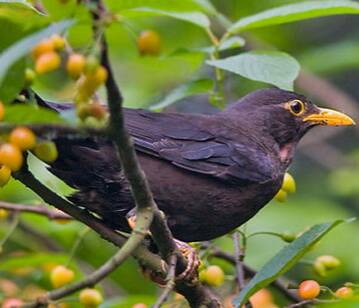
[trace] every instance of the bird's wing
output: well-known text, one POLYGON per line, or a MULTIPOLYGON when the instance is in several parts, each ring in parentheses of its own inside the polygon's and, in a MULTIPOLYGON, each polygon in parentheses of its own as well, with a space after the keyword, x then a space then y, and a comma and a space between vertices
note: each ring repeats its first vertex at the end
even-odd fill
POLYGON ((135 144, 137 150, 166 160, 179 167, 201 174, 208 175, 230 182, 265 182, 273 178, 275 168, 272 160, 269 154, 264 152, 260 147, 251 146, 216 136, 216 134, 212 133, 200 124, 201 116, 170 113, 156 113, 140 110, 125 109, 125 122, 130 134, 133 136, 135 144))

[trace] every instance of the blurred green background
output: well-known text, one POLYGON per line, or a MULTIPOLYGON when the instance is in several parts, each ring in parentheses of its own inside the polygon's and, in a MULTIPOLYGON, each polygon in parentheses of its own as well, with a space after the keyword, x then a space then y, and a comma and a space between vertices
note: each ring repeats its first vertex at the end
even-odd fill
MULTIPOLYGON (((298 191, 283 204, 273 201, 247 224, 247 231, 290 231, 298 233, 314 224, 341 218, 357 217, 359 212, 359 141, 357 128, 339 129, 317 128, 299 148, 295 161, 290 170, 297 182, 298 191)), ((140 17, 113 24, 108 30, 108 39, 116 76, 124 95, 126 106, 145 108, 158 102, 177 86, 185 82, 208 76, 213 77, 213 69, 203 64, 204 54, 188 50, 211 45, 206 34, 202 29, 189 23, 164 17, 140 17), (140 32, 147 29, 158 31, 162 41, 162 51, 159 57, 141 57, 136 46, 136 38, 140 32)), ((304 69, 328 80, 351 96, 355 104, 349 107, 359 113, 359 35, 359 18, 354 14, 321 18, 246 32, 245 36, 250 41, 260 41, 295 57, 304 69)), ((43 269, 44 264, 66 262, 70 250, 83 226, 79 223, 58 224, 32 214, 23 214, 21 218, 21 225, 6 243, 0 256, 0 279, 10 279, 16 282, 21 289, 33 294, 35 286, 50 289, 48 274, 43 269), (47 242, 36 234, 49 238, 47 242)), ((335 288, 347 281, 359 282, 359 221, 348 224, 342 225, 325 237, 305 259, 309 260, 323 254, 332 254, 342 260, 342 266, 324 278, 316 275, 310 266, 298 263, 287 276, 295 280, 314 278, 325 284, 335 288)), ((158 292, 154 284, 144 279, 136 264, 130 259, 101 285, 107 300, 103 307, 128 307, 137 302, 153 303, 158 292)), ((53 20, 74 16, 81 21, 70 30, 69 41, 75 49, 86 50, 91 44, 91 30, 88 13, 84 10, 75 10, 75 0, 64 5, 54 0, 46 0, 42 3, 53 20)), ((76 252, 72 264, 79 277, 100 265, 114 253, 115 248, 91 231, 84 238, 76 252)), ((213 5, 232 20, 280 5, 300 1, 280 0, 213 0, 213 5)), ((33 87, 44 97, 57 101, 69 102, 74 92, 74 84, 66 79, 65 72, 61 71, 38 79, 33 87)), ((279 238, 263 235, 249 240, 246 262, 255 268, 259 268, 285 244, 279 238)), ((35 18, 27 23, 8 17, 0 7, 0 51, 14 41, 18 31, 18 38, 41 26, 41 22, 35 18), (12 34, 8 33, 7 28, 12 28, 12 34)), ((231 103, 252 90, 269 86, 226 73, 225 86, 227 102, 231 103)), ((168 108, 187 112, 215 112, 215 108, 209 104, 207 94, 182 100, 168 108)), ((0 190, 0 199, 23 203, 35 202, 36 196, 13 180, 9 185, 0 190)), ((36 172, 49 186, 66 193, 69 189, 48 174, 41 163, 32 158, 32 166, 36 172)), ((107 5, 115 11, 138 5, 135 1, 125 1, 107 0, 107 5)), ((227 251, 232 251, 231 238, 223 237, 215 242, 227 251)), ((6 220, 0 220, 0 237, 4 236, 10 227, 6 220)), ((225 55, 236 54, 244 49, 227 50, 225 55)), ((217 23, 214 27, 214 33, 220 33, 224 30, 217 23)), ((341 110, 351 112, 338 102, 332 102, 341 110)), ((225 265, 227 275, 233 274, 233 269, 225 265)), ((316 100, 320 106, 324 103, 316 100)))

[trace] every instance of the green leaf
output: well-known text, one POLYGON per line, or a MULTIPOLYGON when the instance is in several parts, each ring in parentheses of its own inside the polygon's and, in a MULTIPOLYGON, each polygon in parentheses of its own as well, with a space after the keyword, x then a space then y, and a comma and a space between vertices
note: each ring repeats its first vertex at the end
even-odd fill
POLYGON ((114 0, 108 0, 107 3, 109 8, 111 12, 121 13, 121 11, 135 8, 139 8, 143 7, 161 10, 168 11, 186 12, 193 11, 198 11, 209 14, 213 15, 215 12, 215 7, 211 4, 209 0, 183 0, 179 1, 157 0, 152 1, 146 0, 135 0, 137 1, 129 0, 120 0, 122 1, 114 0))
POLYGON ((209 93, 213 87, 213 81, 209 79, 202 79, 198 80, 185 84, 181 85, 175 89, 170 93, 160 102, 150 107, 151 110, 159 110, 164 108, 174 103, 179 100, 189 96, 197 95, 205 93, 209 93))
POLYGON ((24 124, 45 123, 64 123, 65 119, 61 118, 59 114, 53 111, 33 105, 17 104, 19 105, 10 105, 6 106, 6 109, 5 113, 4 122, 18 124, 24 124))
MULTIPOLYGON (((44 14, 31 5, 28 1, 24 0, 0 0, 0 13, 3 8, 11 8, 16 9, 22 11, 26 10, 27 11, 31 11, 36 13, 40 15, 44 15, 44 14)), ((1 16, 1 12, 0 14, 1 16)))
POLYGON ((55 23, 44 29, 28 36, 22 39, 10 47, 0 54, 0 85, 1 85, 9 69, 12 65, 23 57, 27 55, 31 49, 43 39, 55 33, 61 32, 70 26, 73 22, 69 20, 67 20, 57 23, 55 23))
MULTIPOLYGON (((286 272, 302 258, 313 246, 316 243, 326 234, 335 227, 346 220, 337 220, 333 222, 315 225, 309 230, 304 233, 294 241, 286 246, 268 262, 264 265, 234 300, 235 307, 242 307, 254 293, 268 285, 278 277, 282 275, 286 272)), ((345 222, 351 221, 349 220, 345 222)))
POLYGON ((11 66, 11 68, 3 81, 0 86, 0 100, 1 100, 5 102, 9 102, 13 100, 19 93, 23 87, 24 86, 25 78, 25 63, 24 59, 20 59, 20 60, 15 63, 15 64, 11 66))
POLYGON ((324 46, 320 46, 313 48, 307 49, 300 55, 299 60, 303 67, 310 69, 311 72, 318 73, 326 73, 324 74, 342 72, 342 71, 359 67, 359 42, 355 41, 344 41, 340 42, 336 42, 332 44, 324 46))
POLYGON ((148 7, 138 7, 140 8, 128 9, 130 10, 121 11, 121 16, 127 17, 127 18, 143 16, 165 16, 189 22, 203 28, 207 28, 210 26, 210 22, 208 18, 204 13, 195 11, 180 11, 164 10, 148 7))
POLYGON ((251 52, 243 53, 239 55, 217 60, 210 60, 205 63, 237 74, 252 80, 260 81, 271 84, 286 90, 293 90, 293 83, 299 73, 300 67, 299 63, 292 57, 285 53, 277 51, 253 51, 251 52))
POLYGON ((238 20, 228 29, 228 33, 233 34, 244 30, 293 22, 317 17, 341 14, 359 14, 359 3, 347 0, 324 0, 322 1, 308 1, 286 5, 267 10, 254 15, 248 16, 238 20))

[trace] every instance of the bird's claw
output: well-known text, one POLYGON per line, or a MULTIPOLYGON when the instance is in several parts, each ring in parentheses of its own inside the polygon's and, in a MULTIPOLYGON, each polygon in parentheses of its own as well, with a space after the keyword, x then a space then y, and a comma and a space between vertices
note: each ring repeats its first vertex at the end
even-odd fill
POLYGON ((198 268, 200 264, 200 261, 197 254, 195 249, 193 247, 186 243, 182 242, 178 240, 175 240, 177 247, 183 256, 186 258, 187 262, 187 266, 185 270, 183 272, 176 276, 176 280, 182 280, 191 281, 195 279, 198 279, 198 268))

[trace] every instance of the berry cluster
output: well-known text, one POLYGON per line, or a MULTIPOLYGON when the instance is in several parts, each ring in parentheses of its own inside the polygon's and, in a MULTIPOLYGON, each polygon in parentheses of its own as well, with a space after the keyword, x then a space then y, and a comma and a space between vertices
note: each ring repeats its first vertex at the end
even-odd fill
MULTIPOLYGON (((19 126, 12 130, 8 136, 2 136, 2 142, 0 145, 0 185, 1 187, 7 184, 11 176, 11 173, 20 170, 23 164, 24 160, 23 152, 30 150, 40 159, 46 162, 53 162, 58 157, 56 146, 53 142, 47 141, 38 141, 36 136, 32 130, 26 127, 19 126)), ((3 119, 5 112, 4 104, 0 100, 0 120, 3 119)))
POLYGON ((96 125, 103 124, 107 117, 107 113, 105 108, 95 96, 96 90, 106 82, 108 75, 107 70, 99 62, 96 56, 92 55, 86 56, 80 53, 73 52, 64 38, 58 35, 54 35, 49 38, 42 41, 35 46, 32 51, 32 58, 34 62, 34 70, 27 68, 25 72, 25 87, 30 86, 35 79, 37 75, 40 75, 51 72, 61 67, 62 58, 65 59, 64 68, 69 77, 76 82, 76 94, 74 99, 76 103, 78 116, 85 124, 96 125))

